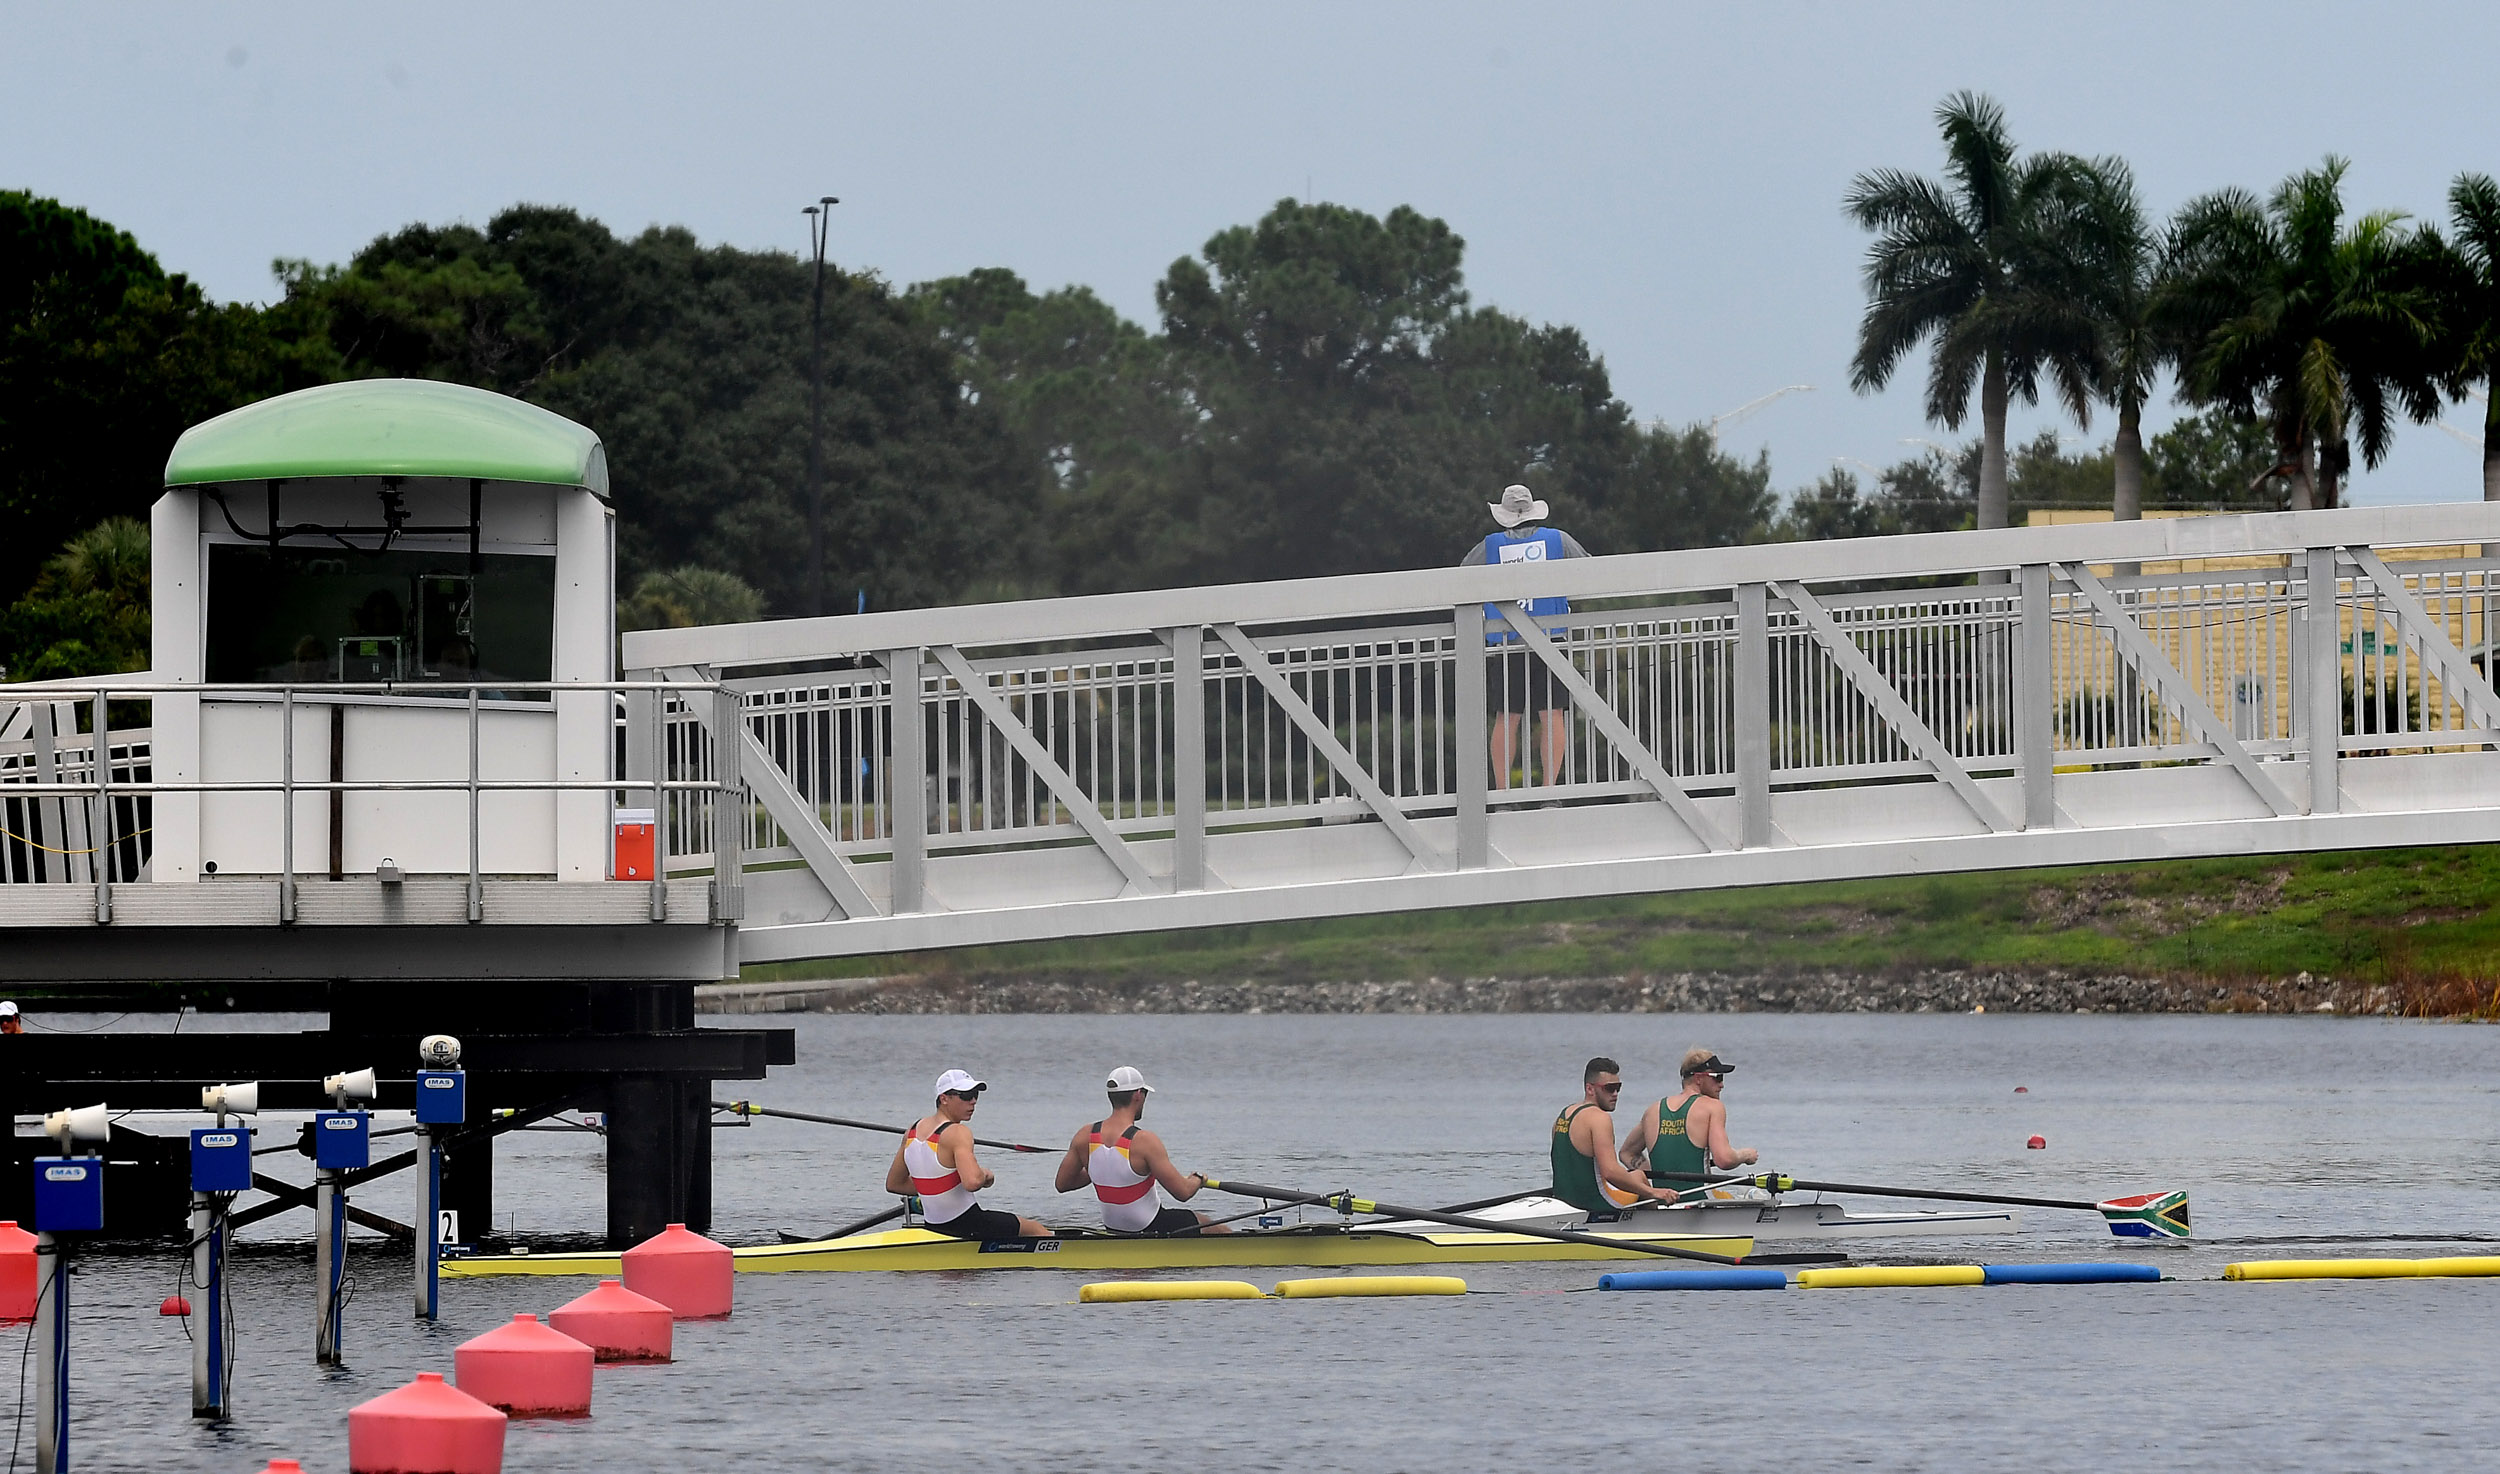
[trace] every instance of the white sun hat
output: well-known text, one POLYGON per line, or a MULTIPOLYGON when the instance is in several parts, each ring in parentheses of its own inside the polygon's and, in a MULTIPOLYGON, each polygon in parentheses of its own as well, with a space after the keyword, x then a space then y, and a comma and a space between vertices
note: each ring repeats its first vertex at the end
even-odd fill
POLYGON ((942 1095, 952 1092, 969 1092, 976 1093, 986 1089, 986 1083, 959 1069, 949 1069, 936 1079, 935 1094, 942 1095))
POLYGON ((1501 501, 1488 504, 1493 518, 1506 528, 1515 528, 1523 523, 1547 520, 1550 510, 1548 504, 1535 496, 1532 490, 1524 485, 1514 484, 1505 488, 1501 501))
POLYGON ((1154 1088, 1146 1083, 1141 1072, 1134 1067, 1123 1065, 1112 1070, 1106 1079, 1106 1089, 1115 1092, 1141 1091, 1152 1093, 1154 1088))

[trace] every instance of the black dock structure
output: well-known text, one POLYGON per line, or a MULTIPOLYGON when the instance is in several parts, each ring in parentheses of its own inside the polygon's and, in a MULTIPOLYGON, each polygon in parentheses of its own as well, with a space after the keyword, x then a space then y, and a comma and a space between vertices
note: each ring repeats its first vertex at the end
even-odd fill
MULTIPOLYGON (((448 1032, 460 1038, 469 1075, 471 1124, 453 1139, 445 1158, 444 1199, 473 1243, 498 1241, 494 1188, 495 1136, 565 1112, 601 1112, 606 1120, 606 1243, 623 1248, 678 1222, 704 1233, 711 1223, 711 1082, 755 1079, 794 1059, 792 1030, 693 1027, 692 983, 634 980, 530 983, 331 984, 329 1028, 294 1032, 37 1033, 0 1037, 0 1096, 17 1116, 102 1100, 116 1109, 198 1111, 205 1085, 258 1079, 263 1112, 311 1111, 326 1105, 321 1080, 344 1069, 373 1067, 380 1079, 379 1110, 409 1109, 421 1036, 448 1032)), ((117 1129, 107 1150, 115 1237, 181 1234, 189 1207, 184 1139, 117 1129)), ((30 1219, 31 1158, 49 1147, 41 1137, 14 1137, 10 1163, 0 1173, 0 1218, 30 1219)), ((311 1192, 264 1173, 257 1184, 270 1195, 237 1204, 237 1226, 311 1206, 311 1192)), ((407 1195, 389 1190, 364 1194, 357 1217, 362 1225, 401 1235, 392 1207, 407 1195)), ((385 1139, 356 1181, 384 1177, 416 1164, 410 1143, 385 1139)), ((284 1144, 286 1133, 263 1129, 262 1146, 284 1144)))

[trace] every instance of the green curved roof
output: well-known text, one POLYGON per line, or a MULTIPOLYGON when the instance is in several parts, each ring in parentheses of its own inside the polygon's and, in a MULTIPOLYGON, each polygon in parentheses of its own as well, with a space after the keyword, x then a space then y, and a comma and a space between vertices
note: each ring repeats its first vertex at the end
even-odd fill
POLYGON ((490 391, 430 380, 374 379, 319 386, 251 404, 192 427, 180 437, 169 456, 164 477, 167 487, 224 482, 362 476, 446 477, 551 484, 608 493, 603 446, 595 432, 546 410, 490 391))

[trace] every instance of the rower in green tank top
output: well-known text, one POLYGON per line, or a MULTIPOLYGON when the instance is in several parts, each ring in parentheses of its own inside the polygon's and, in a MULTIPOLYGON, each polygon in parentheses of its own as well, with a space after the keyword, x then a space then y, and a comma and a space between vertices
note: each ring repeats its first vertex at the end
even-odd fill
POLYGON ((1733 1147, 1728 1138, 1726 1110, 1720 1099, 1730 1067, 1708 1049, 1694 1048, 1685 1055, 1681 1069, 1682 1089, 1677 1095, 1655 1102, 1624 1140, 1621 1159, 1626 1168, 1646 1167, 1651 1185, 1670 1190, 1692 1186, 1689 1178, 1758 1162, 1756 1151, 1733 1147))
POLYGON ((1607 1057, 1591 1058, 1584 1070, 1584 1101, 1562 1110, 1553 1123, 1550 1144, 1552 1196, 1592 1214, 1609 1213, 1643 1200, 1672 1201, 1674 1193, 1649 1187, 1616 1158, 1611 1113, 1622 1088, 1618 1064, 1607 1057))

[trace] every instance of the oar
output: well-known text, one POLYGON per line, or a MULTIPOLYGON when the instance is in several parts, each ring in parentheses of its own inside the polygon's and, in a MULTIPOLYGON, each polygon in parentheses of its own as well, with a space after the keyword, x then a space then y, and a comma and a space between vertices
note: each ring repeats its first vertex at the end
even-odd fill
POLYGON ((898 1203, 895 1207, 888 1209, 812 1239, 804 1238, 781 1231, 780 1236, 783 1243, 805 1243, 844 1238, 902 1216, 906 1210, 906 1205, 898 1203))
MULTIPOLYGON (((750 1117, 766 1116, 839 1126, 901 1136, 908 1134, 908 1128, 783 1109, 761 1107, 745 1101, 729 1102, 713 1101, 713 1109, 750 1117)), ((1056 1149, 974 1137, 976 1145, 1029 1154, 1042 1154, 1056 1149)))
POLYGON ((2187 1237, 2189 1224, 2188 1195, 2183 1191, 2149 1193, 2096 1202, 1981 1193, 1962 1193, 1801 1179, 1776 1174, 1718 1177, 1701 1174, 1653 1172, 1648 1175, 1657 1180, 1699 1183, 1708 1186, 1749 1185, 1775 1193, 1802 1190, 1909 1199, 2035 1207, 2098 1213, 2122 1237, 2187 1237))
POLYGON ((1703 1261, 1723 1265, 1740 1265, 1743 1259, 1691 1249, 1478 1218, 1357 1198, 1349 1193, 1313 1194, 1243 1182, 1207 1178, 1204 1185, 1238 1195, 1303 1202, 1322 1202, 1344 1213, 1381 1214, 1393 1219, 1418 1219, 1483 1232, 1521 1235, 1600 1248, 1703 1261))

